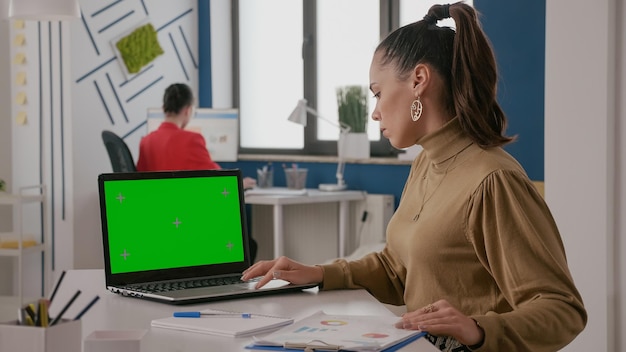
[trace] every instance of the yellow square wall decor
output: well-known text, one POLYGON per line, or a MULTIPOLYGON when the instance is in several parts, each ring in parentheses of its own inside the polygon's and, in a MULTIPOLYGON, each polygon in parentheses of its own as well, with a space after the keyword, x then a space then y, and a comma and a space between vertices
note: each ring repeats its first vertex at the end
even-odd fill
POLYGON ((157 33, 152 24, 149 23, 136 28, 129 34, 118 40, 115 45, 129 73, 132 74, 138 73, 142 68, 152 62, 155 58, 164 53, 158 41, 157 33))

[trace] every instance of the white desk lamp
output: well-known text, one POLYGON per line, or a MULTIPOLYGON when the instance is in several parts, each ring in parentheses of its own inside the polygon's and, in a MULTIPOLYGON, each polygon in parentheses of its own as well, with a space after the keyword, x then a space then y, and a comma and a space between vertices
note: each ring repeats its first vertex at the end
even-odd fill
MULTIPOLYGON (((313 109, 307 106, 307 102, 306 99, 301 99, 291 114, 289 115, 288 120, 306 127, 307 123, 307 112, 328 123, 340 129, 340 134, 343 135, 350 131, 350 127, 332 121, 321 116, 313 109)), ((320 184, 318 189, 325 191, 338 191, 345 190, 347 187, 343 178, 344 161, 342 155, 338 152, 338 162, 336 174, 337 182, 336 184, 320 184)), ((346 139, 339 137, 339 143, 343 143, 346 139)), ((338 147, 338 151, 343 149, 338 147)))

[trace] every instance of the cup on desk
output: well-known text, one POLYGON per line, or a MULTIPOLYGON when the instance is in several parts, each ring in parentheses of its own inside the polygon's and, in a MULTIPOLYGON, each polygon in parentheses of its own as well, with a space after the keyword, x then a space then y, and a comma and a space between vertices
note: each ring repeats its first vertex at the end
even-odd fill
POLYGON ((81 320, 72 320, 60 319, 56 325, 46 327, 21 325, 16 321, 0 323, 0 351, 41 352, 81 352, 82 330, 81 320))
POLYGON ((263 169, 257 169, 257 186, 260 188, 269 188, 273 187, 273 180, 274 176, 273 171, 274 170, 265 168, 263 169))
POLYGON ((307 172, 308 170, 305 168, 285 168, 285 173, 287 188, 292 189, 304 189, 306 184, 307 172))

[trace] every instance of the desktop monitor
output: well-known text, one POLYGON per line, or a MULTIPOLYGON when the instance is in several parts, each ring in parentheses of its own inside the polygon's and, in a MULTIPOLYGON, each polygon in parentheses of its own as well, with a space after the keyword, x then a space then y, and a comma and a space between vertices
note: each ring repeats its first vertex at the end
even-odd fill
MULTIPOLYGON (((196 108, 194 117, 190 121, 185 129, 191 131, 199 133, 203 135, 208 149, 212 159, 217 162, 237 161, 238 145, 238 109, 226 109, 196 108)), ((147 134, 156 130, 164 119, 164 114, 161 108, 149 108, 147 114, 147 134)))

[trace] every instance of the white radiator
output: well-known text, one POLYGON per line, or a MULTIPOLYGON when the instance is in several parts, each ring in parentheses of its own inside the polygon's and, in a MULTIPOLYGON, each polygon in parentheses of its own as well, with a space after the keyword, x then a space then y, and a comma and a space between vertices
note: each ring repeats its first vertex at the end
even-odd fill
MULTIPOLYGON (((339 207, 338 203, 318 203, 284 206, 284 234, 285 238, 284 249, 285 255, 306 264, 313 264, 326 262, 337 257, 338 247, 338 221, 339 207)), ((346 240, 346 252, 351 253, 357 248, 365 244, 381 243, 385 241, 385 230, 394 210, 394 199, 393 195, 368 194, 365 200, 350 202, 350 218, 348 232, 346 240), (363 222, 363 214, 366 210, 367 214, 363 222)), ((253 205, 250 233, 258 243, 257 260, 273 259, 273 226, 272 207, 265 205, 253 205)))
POLYGON ((359 246, 368 245, 368 244, 385 242, 387 225, 392 217, 394 210, 394 196, 387 194, 369 194, 364 201, 353 202, 354 216, 354 245, 359 246))

